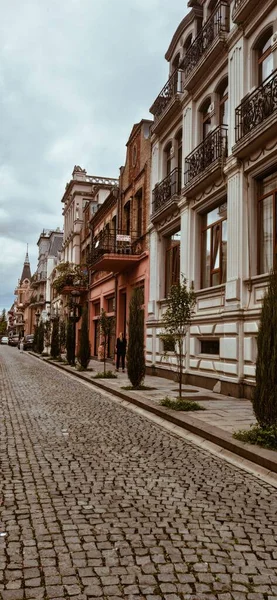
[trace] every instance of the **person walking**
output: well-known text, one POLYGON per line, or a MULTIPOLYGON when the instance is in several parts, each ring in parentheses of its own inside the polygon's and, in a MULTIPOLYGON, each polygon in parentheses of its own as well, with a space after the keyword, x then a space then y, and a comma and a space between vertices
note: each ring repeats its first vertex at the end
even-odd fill
POLYGON ((123 372, 125 372, 125 359, 126 353, 127 341, 122 332, 120 332, 119 336, 116 341, 116 355, 117 353, 116 362, 116 371, 119 371, 120 363, 121 361, 122 371, 123 372))

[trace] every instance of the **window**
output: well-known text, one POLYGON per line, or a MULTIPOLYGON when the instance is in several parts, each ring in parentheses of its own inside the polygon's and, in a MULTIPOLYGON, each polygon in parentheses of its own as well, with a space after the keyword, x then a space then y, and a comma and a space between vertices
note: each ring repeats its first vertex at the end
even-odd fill
POLYGON ((112 297, 107 299, 107 312, 110 313, 115 311, 115 298, 114 296, 112 297))
POLYGON ((125 228, 126 234, 129 235, 130 233, 130 224, 131 226, 130 219, 130 215, 131 211, 130 200, 125 204, 124 208, 124 212, 125 228))
POLYGON ((137 237, 141 237, 142 235, 142 229, 143 217, 142 213, 143 209, 142 200, 142 189, 140 189, 136 194, 135 199, 136 197, 136 201, 137 221, 137 237))
POLYGON ((219 355, 219 339, 212 339, 208 340, 200 340, 200 353, 202 354, 219 355))
POLYGON ((226 282, 227 258, 227 202, 225 202, 202 217, 203 221, 202 238, 202 288, 211 287, 226 282))
POLYGON ((178 170, 178 174, 177 189, 177 193, 180 193, 181 189, 182 173, 182 130, 180 130, 177 135, 176 137, 177 145, 177 152, 178 170))
POLYGON ((168 144, 164 151, 165 157, 165 174, 167 177, 171 171, 171 153, 172 143, 168 144))
POLYGON ((100 302, 96 303, 94 305, 94 315, 96 316, 100 315, 100 302))
POLYGON ((210 110, 211 105, 211 101, 212 100, 208 99, 203 106, 201 110, 202 116, 202 139, 204 140, 210 132, 211 130, 211 108, 210 110))
POLYGON ((258 247, 259 251, 258 258, 258 266, 260 274, 269 272, 276 264, 277 246, 276 214, 277 206, 277 170, 273 173, 266 176, 258 182, 258 247))
POLYGON ((180 230, 166 239, 166 247, 165 270, 165 297, 167 297, 171 286, 179 283, 180 279, 180 230))
POLYGON ((168 336, 164 339, 163 340, 163 351, 166 352, 174 352, 175 350, 175 342, 173 337, 168 336))
POLYGON ((219 87, 217 91, 219 98, 219 124, 222 125, 228 125, 228 81, 226 78, 219 87))
POLYGON ((192 41, 192 34, 190 34, 186 40, 183 46, 184 53, 183 54, 184 58, 186 56, 187 52, 191 45, 192 41))
POLYGON ((273 31, 271 27, 262 37, 259 41, 257 46, 258 54, 259 81, 260 85, 266 78, 270 76, 273 70, 273 56, 271 43, 271 39, 273 31))

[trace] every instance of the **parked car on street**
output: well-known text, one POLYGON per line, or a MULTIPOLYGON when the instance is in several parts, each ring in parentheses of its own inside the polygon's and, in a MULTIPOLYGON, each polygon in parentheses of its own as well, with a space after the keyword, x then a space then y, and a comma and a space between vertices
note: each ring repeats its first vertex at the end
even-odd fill
POLYGON ((5 344, 8 345, 9 339, 8 341, 8 337, 4 336, 1 338, 1 344, 5 344))
POLYGON ((8 342, 10 346, 14 346, 17 347, 19 341, 19 337, 18 335, 14 335, 8 338, 8 342))
MULTIPOLYGON (((23 349, 25 350, 32 349, 33 347, 34 338, 34 334, 30 334, 25 336, 24 335, 23 342, 23 349)), ((20 341, 18 344, 18 349, 20 346, 20 341)))

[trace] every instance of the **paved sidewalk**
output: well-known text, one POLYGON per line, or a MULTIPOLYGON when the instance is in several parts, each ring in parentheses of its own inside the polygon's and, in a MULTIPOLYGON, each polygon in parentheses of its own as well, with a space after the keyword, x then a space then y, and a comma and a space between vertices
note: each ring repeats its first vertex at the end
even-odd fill
MULTIPOLYGON (((240 429, 248 429, 252 424, 256 422, 252 407, 252 403, 246 399, 240 399, 215 393, 209 390, 199 387, 188 385, 183 387, 183 396, 196 401, 205 408, 205 411, 186 413, 192 415, 196 419, 216 426, 231 433, 240 429)), ((150 375, 146 375, 144 385, 153 389, 149 390, 144 390, 136 392, 132 391, 131 394, 139 398, 143 398, 158 405, 164 397, 176 398, 178 395, 178 384, 166 378, 150 375)), ((111 387, 111 391, 121 390, 124 387, 130 385, 127 374, 120 371, 117 379, 102 380, 111 387)), ((95 360, 91 360, 89 366, 94 371, 90 374, 90 378, 99 371, 103 371, 103 363, 95 360)), ((108 363, 105 369, 115 371, 114 366, 108 363)))
MULTIPOLYGON (((242 429, 247 429, 256 423, 251 402, 246 399, 239 399, 218 394, 202 388, 191 386, 184 386, 184 395, 189 399, 196 399, 205 411, 188 412, 174 411, 160 405, 160 400, 166 396, 173 398, 178 396, 178 384, 165 378, 146 375, 144 385, 152 389, 137 391, 125 389, 130 384, 127 374, 119 371, 117 379, 95 379, 96 372, 103 371, 103 363, 91 359, 88 371, 81 372, 61 363, 50 361, 54 365, 71 373, 75 376, 90 382, 96 386, 146 410, 171 423, 217 445, 218 446, 241 457, 242 461, 246 460, 260 466, 268 472, 273 472, 275 478, 277 471, 277 452, 240 442, 232 437, 233 432, 242 429)), ((107 370, 115 370, 114 366, 109 363, 105 366, 107 370)))

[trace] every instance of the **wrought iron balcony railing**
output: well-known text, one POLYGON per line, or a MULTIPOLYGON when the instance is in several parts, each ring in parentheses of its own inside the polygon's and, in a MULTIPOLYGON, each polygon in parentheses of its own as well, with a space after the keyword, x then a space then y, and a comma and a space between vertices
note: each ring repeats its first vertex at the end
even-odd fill
POLYGON ((246 97, 236 109, 236 143, 247 134, 254 129, 277 110, 277 68, 259 87, 246 97))
POLYGON ((209 133, 205 139, 185 158, 185 186, 189 184, 193 179, 202 173, 211 165, 220 158, 221 158, 227 155, 227 134, 228 128, 224 125, 218 127, 213 131, 209 133))
POLYGON ((171 76, 159 94, 152 106, 150 111, 154 116, 155 121, 162 114, 169 103, 177 94, 183 92, 182 77, 182 72, 180 69, 176 69, 171 76))
POLYGON ((218 35, 222 32, 229 32, 229 7, 227 2, 219 2, 217 6, 207 21, 198 35, 189 48, 183 60, 180 65, 184 72, 185 79, 187 78, 196 66, 205 52, 211 45, 218 35))
POLYGON ((140 255, 146 250, 146 235, 140 236, 135 232, 123 230, 109 231, 105 231, 94 240, 94 246, 91 251, 90 260, 91 265, 105 254, 130 255, 140 255))
POLYGON ((152 203, 153 207, 152 213, 156 212, 160 209, 166 204, 174 197, 180 193, 181 189, 181 169, 175 168, 158 184, 155 187, 153 191, 153 199, 152 203))

